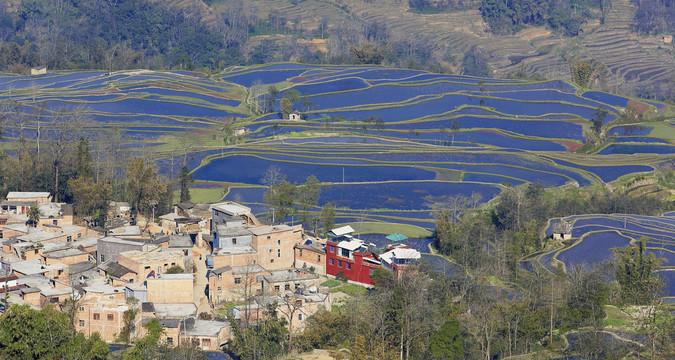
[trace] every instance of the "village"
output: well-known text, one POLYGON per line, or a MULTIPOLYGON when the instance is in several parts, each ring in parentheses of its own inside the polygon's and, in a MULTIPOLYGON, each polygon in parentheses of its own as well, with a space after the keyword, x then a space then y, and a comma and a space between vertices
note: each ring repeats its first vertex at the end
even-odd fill
POLYGON ((367 287, 374 285, 371 275, 380 267, 396 274, 422 256, 419 252, 400 243, 401 234, 393 234, 387 246, 378 247, 357 238, 350 226, 335 227, 323 238, 308 234, 301 225, 272 224, 255 216, 248 207, 231 201, 213 204, 195 204, 188 201, 175 204, 172 212, 158 216, 158 221, 131 218, 131 206, 124 202, 111 202, 105 227, 95 226, 95 222, 74 217, 72 204, 54 203, 49 192, 9 192, 0 205, 0 237, 2 244, 0 279, 0 312, 13 304, 26 304, 35 309, 53 306, 62 311, 72 311, 74 328, 88 337, 96 333, 107 343, 129 342, 146 335, 144 325, 156 317, 164 331, 161 341, 167 345, 189 344, 210 352, 221 349, 233 335, 230 321, 237 321, 239 326, 244 327, 264 321, 272 307, 292 334, 304 331, 306 320, 320 309, 331 310, 335 298, 329 288, 321 285, 328 277, 367 287))

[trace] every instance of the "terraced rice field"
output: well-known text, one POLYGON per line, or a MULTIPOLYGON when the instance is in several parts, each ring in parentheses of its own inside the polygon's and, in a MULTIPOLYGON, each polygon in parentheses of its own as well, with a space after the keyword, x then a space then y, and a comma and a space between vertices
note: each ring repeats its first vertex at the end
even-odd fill
MULTIPOLYGON (((572 236, 574 240, 571 246, 539 256, 536 261, 547 269, 552 271, 554 267, 561 266, 569 272, 574 267, 579 265, 588 268, 609 260, 613 259, 612 248, 619 248, 638 241, 644 236, 647 240, 647 251, 664 260, 658 273, 666 280, 665 296, 675 300, 675 287, 673 282, 675 271, 675 213, 670 213, 662 216, 645 216, 618 214, 604 215, 584 215, 567 217, 562 219, 573 224, 572 236)), ((546 232, 548 237, 552 232, 552 224, 559 220, 554 218, 546 232)))
MULTIPOLYGON (((571 184, 582 186, 608 182, 627 174, 653 171, 654 167, 673 159, 671 139, 651 131, 653 125, 641 127, 614 126, 610 131, 618 140, 595 155, 578 155, 573 151, 581 146, 591 118, 599 106, 611 112, 606 121, 612 122, 629 100, 642 101, 598 92, 579 93, 574 86, 564 81, 533 82, 479 78, 373 66, 323 66, 286 63, 246 68, 236 67, 211 77, 192 73, 139 71, 121 72, 54 73, 41 77, 0 76, 0 99, 16 101, 28 120, 44 104, 43 122, 77 108, 89 118, 86 128, 94 135, 102 129, 117 128, 124 134, 124 149, 131 155, 144 151, 157 160, 163 174, 177 173, 166 164, 181 164, 184 156, 197 181, 213 186, 234 186, 225 197, 251 205, 257 213, 265 213, 261 178, 268 167, 278 167, 290 182, 302 183, 310 174, 322 181, 323 191, 319 206, 329 202, 338 207, 339 221, 352 221, 357 218, 404 223, 432 229, 433 208, 455 194, 487 202, 505 187, 531 182, 553 187, 571 184), (290 88, 299 91, 304 97, 293 106, 304 118, 294 122, 281 117, 279 99, 290 88), (271 114, 257 114, 271 84, 280 91, 271 114), (245 131, 235 146, 223 144, 227 126, 245 131)), ((30 121, 22 126, 5 127, 6 139, 35 137, 36 123, 30 121)), ((643 102, 651 107, 665 104, 643 102)))

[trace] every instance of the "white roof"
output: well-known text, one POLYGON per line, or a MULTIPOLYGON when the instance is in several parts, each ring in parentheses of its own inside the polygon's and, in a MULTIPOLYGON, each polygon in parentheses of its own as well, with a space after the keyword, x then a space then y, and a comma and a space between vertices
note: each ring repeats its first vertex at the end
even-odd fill
POLYGON ((6 195, 7 200, 26 198, 37 198, 50 197, 50 193, 48 192, 8 192, 7 197, 6 195))
POLYGON ((224 212, 230 215, 242 215, 250 213, 251 209, 242 205, 234 203, 226 202, 227 203, 222 203, 211 205, 212 209, 216 209, 220 211, 224 212))
POLYGON ((354 232, 354 230, 351 226, 347 225, 339 228, 336 228, 330 231, 336 236, 340 236, 352 233, 354 232))
POLYGON ((347 241, 343 241, 338 244, 338 247, 352 251, 356 250, 364 244, 362 240, 356 239, 352 239, 354 240, 347 241))
POLYGON ((421 258, 420 252, 414 249, 406 248, 396 248, 381 255, 380 258, 387 263, 391 263, 393 259, 417 259, 421 258))

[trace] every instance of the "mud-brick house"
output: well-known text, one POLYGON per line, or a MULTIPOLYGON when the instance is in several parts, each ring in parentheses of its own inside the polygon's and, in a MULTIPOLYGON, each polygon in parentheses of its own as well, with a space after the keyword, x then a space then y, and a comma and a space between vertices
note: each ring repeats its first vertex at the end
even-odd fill
POLYGON ((566 240, 571 239, 573 227, 572 224, 562 220, 561 220, 553 224, 552 232, 552 236, 554 240, 566 240))

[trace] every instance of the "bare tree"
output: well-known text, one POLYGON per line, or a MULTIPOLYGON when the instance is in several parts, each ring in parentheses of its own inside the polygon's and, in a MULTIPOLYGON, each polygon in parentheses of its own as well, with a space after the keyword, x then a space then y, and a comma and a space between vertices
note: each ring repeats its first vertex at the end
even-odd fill
POLYGON ((66 159, 65 157, 69 154, 76 144, 77 139, 79 138, 84 124, 86 120, 85 109, 80 106, 72 107, 67 105, 63 105, 52 115, 51 120, 46 126, 45 129, 49 150, 52 156, 52 163, 54 171, 54 201, 58 203, 59 189, 59 172, 66 159))

